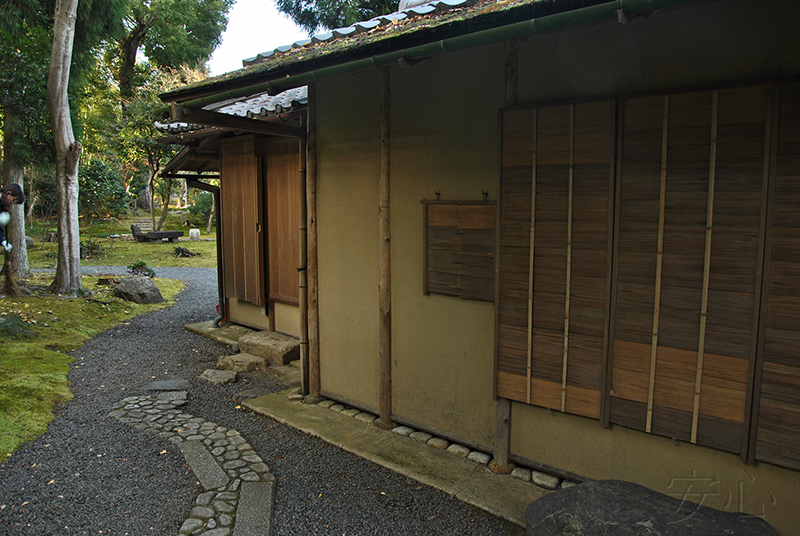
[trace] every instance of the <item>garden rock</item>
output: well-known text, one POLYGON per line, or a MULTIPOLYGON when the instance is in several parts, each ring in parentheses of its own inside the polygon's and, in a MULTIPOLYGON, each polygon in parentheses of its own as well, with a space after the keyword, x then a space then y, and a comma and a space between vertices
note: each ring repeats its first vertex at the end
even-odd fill
POLYGON ((33 238, 29 236, 27 236, 25 237, 26 243, 26 247, 31 247, 33 246, 35 242, 33 238))
POLYGON ((743 514, 725 512, 668 496, 630 482, 615 480, 603 480, 586 482, 550 493, 530 504, 526 511, 527 536, 581 535, 586 536, 676 536, 717 535, 778 536, 771 526, 760 518, 743 514))
POLYGON ((131 277, 120 280, 114 287, 114 295, 128 301, 141 304, 158 303, 164 302, 164 299, 155 283, 148 277, 131 277))
POLYGON ((47 243, 57 242, 58 238, 58 236, 57 232, 48 232, 43 236, 42 241, 43 242, 49 242, 47 243))
POLYGON ((206 369, 200 376, 200 378, 215 384, 220 385, 231 383, 235 381, 237 376, 236 372, 228 370, 220 370, 206 369))

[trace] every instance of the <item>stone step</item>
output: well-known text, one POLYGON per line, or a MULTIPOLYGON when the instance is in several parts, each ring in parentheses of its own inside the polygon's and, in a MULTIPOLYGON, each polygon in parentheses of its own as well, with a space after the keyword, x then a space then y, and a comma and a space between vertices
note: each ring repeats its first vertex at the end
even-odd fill
POLYGON ((256 331, 239 336, 238 341, 241 353, 263 358, 272 364, 283 365, 287 364, 300 358, 300 344, 298 339, 289 336, 274 332, 266 331, 256 331))
POLYGON ((249 372, 258 369, 262 370, 266 367, 266 362, 265 358, 259 356, 255 356, 248 353, 241 353, 227 356, 223 356, 218 359, 217 368, 230 370, 237 372, 249 372))
POLYGON ((132 223, 138 226, 142 232, 148 232, 153 230, 152 220, 149 218, 134 218, 132 223))

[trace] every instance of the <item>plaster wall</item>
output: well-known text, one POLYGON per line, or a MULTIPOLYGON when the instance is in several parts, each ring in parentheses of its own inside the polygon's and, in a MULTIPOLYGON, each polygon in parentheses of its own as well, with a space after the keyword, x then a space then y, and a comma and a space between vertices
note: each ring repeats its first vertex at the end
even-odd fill
POLYGON ((371 407, 379 406, 379 317, 378 311, 379 245, 378 218, 380 163, 380 79, 377 70, 334 79, 318 85, 317 142, 318 177, 317 205, 318 237, 320 378, 322 391, 349 399, 371 407))
POLYGON ((228 298, 228 320, 235 323, 244 325, 255 329, 264 330, 269 330, 269 319, 266 311, 264 307, 242 300, 234 298, 228 298))
POLYGON ((275 323, 275 330, 282 333, 290 335, 300 339, 300 314, 298 306, 290 305, 276 302, 274 305, 275 323))
POLYGON ((461 53, 438 56, 407 69, 392 68, 391 179, 392 270, 392 374, 393 414, 399 418, 418 423, 485 445, 492 445, 495 425, 495 403, 493 399, 493 372, 494 308, 492 303, 436 294, 423 295, 423 199, 434 199, 438 190, 442 200, 481 200, 485 191, 489 200, 496 201, 499 169, 499 141, 498 109, 503 106, 503 61, 504 44, 461 53))

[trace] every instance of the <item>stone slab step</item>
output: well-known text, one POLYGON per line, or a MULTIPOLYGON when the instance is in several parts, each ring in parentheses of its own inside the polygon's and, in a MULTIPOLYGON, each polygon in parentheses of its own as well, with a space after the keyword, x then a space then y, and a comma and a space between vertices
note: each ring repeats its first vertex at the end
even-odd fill
POLYGON ((241 489, 233 536, 269 536, 273 534, 274 497, 275 481, 274 476, 268 475, 272 478, 265 482, 243 482, 241 489))
POLYGON ((300 344, 298 339, 289 336, 274 332, 266 331, 257 331, 245 334, 239 337, 238 341, 241 352, 255 356, 261 357, 274 364, 283 365, 287 364, 300 358, 300 344))
POLYGON ((178 445, 180 449, 199 481, 205 491, 227 485, 229 481, 229 477, 216 461, 203 444, 199 441, 184 441, 178 445))
POLYGON ((265 368, 266 364, 265 358, 246 353, 241 353, 227 356, 223 356, 218 359, 217 368, 229 370, 237 372, 249 372, 257 369, 262 370, 265 368))

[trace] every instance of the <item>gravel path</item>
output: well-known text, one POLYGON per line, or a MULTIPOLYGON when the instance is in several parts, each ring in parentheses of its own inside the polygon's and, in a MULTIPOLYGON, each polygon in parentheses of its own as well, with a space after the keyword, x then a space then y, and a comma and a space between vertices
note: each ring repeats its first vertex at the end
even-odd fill
MULTIPOLYGON (((0 535, 117 535, 175 534, 190 512, 201 489, 177 446, 107 416, 112 406, 126 396, 146 394, 142 388, 155 379, 183 378, 192 384, 184 411, 241 432, 277 477, 275 508, 275 535, 380 535, 391 534, 449 535, 524 534, 523 529, 494 518, 447 495, 249 411, 237 409, 232 397, 242 390, 261 386, 276 392, 286 386, 262 373, 245 373, 232 385, 216 386, 197 378, 204 369, 213 368, 218 357, 227 353, 226 346, 183 329, 183 325, 213 319, 217 286, 215 269, 156 268, 157 277, 180 278, 187 283, 173 307, 134 318, 130 322, 104 332, 72 353, 75 360, 68 376, 75 399, 59 410, 45 435, 25 445, 0 466, 0 535)), ((85 273, 126 273, 123 267, 83 267, 85 273)))

